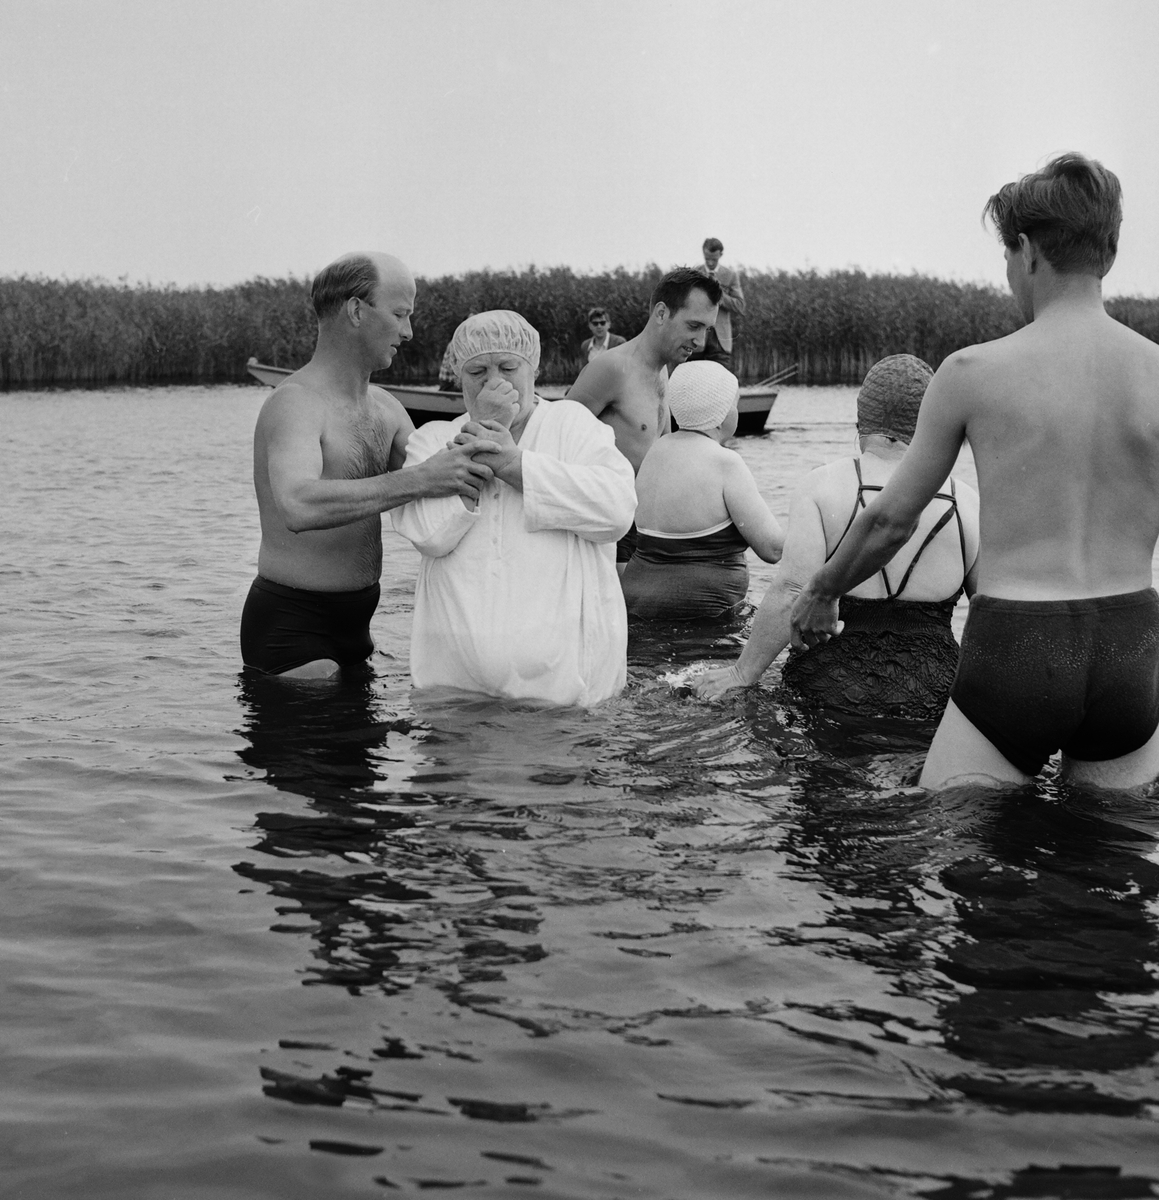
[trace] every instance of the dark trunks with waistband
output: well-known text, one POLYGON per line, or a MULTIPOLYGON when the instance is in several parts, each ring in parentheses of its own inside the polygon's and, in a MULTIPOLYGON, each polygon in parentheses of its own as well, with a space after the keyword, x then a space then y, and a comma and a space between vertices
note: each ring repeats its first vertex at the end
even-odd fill
POLYGON ((951 698, 962 713, 1014 766, 1027 775, 1037 774, 1054 751, 1082 761, 1107 761, 1141 748, 1159 726, 1159 597, 1152 588, 1137 592, 1076 600, 1016 601, 978 594, 972 599, 951 698))
POLYGON ((380 588, 378 582, 357 591, 319 592, 289 587, 258 576, 251 585, 241 619, 241 652, 245 665, 268 674, 279 674, 317 660, 331 659, 343 666, 351 666, 366 660, 375 649, 368 627, 379 600, 380 588))

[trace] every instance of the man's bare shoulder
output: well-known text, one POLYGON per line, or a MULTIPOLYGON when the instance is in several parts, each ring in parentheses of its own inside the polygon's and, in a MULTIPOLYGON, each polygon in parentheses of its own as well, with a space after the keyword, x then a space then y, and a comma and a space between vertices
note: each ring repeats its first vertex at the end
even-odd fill
POLYGON ((327 403, 325 395, 310 384, 309 379, 299 379, 300 371, 278 385, 264 402, 258 416, 258 428, 272 428, 287 424, 322 418, 327 403))
POLYGON ((604 352, 585 366, 568 392, 566 397, 583 405, 598 414, 619 399, 629 368, 629 364, 622 352, 626 347, 620 346, 604 352))
POLYGON ((1115 340, 1117 349, 1143 370, 1150 374, 1159 372, 1159 344, 1139 333, 1117 319, 1111 318, 1108 323, 1109 335, 1115 340))
POLYGON ((999 387, 1008 377, 1011 369, 1024 355, 1021 335, 1024 331, 1020 330, 990 342, 971 345, 954 352, 945 358, 935 373, 927 389, 923 410, 926 404, 947 411, 946 405, 959 410, 959 406, 977 399, 999 387))
POLYGON ((376 406, 381 415, 394 423, 404 423, 410 425, 413 429, 413 423, 405 407, 388 389, 371 384, 368 389, 368 396, 372 404, 376 406))
POLYGON ((953 352, 945 358, 935 374, 946 380, 956 382, 987 371, 1008 361, 1011 356, 1017 354, 1024 330, 1020 330, 989 342, 974 344, 953 352))

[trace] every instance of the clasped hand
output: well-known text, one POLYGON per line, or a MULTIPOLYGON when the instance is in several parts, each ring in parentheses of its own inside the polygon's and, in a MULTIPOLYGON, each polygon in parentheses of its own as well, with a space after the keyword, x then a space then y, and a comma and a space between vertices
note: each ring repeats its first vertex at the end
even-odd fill
POLYGON ((838 620, 839 600, 822 597, 816 593, 810 582, 801 592, 793 606, 790 617, 792 646, 796 649, 808 649, 823 643, 841 632, 844 624, 838 620))
POLYGON ((472 454, 473 461, 488 467, 495 477, 517 487, 521 487, 522 480, 520 468, 521 452, 511 435, 509 428, 502 421, 489 419, 484 421, 472 420, 464 425, 450 446, 479 447, 472 454))

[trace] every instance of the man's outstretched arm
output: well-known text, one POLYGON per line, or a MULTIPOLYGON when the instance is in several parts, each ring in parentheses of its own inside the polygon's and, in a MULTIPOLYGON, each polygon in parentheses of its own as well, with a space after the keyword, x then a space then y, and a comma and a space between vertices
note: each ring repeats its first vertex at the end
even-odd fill
POLYGON ((320 428, 310 405, 290 399, 262 416, 266 463, 272 496, 286 527, 293 532, 335 528, 369 517, 422 497, 460 495, 477 499, 479 488, 491 478, 490 469, 472 460, 470 447, 446 448, 420 464, 361 479, 324 479, 320 428))

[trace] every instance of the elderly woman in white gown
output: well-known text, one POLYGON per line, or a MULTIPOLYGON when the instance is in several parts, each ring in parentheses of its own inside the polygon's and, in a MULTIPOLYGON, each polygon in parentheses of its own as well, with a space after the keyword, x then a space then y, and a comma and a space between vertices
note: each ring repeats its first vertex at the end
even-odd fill
POLYGON ((552 704, 590 706, 618 694, 626 678, 627 620, 615 562, 615 543, 630 528, 636 505, 632 464, 616 449, 612 431, 576 401, 542 401, 533 390, 540 354, 539 334, 517 313, 499 310, 474 315, 458 326, 451 344, 452 366, 461 379, 467 415, 452 422, 430 422, 413 432, 407 446, 407 466, 421 463, 451 441, 480 440, 478 459, 494 471, 476 502, 456 497, 417 500, 392 511, 393 526, 423 554, 416 591, 411 648, 411 679, 417 688, 443 687, 552 704))

